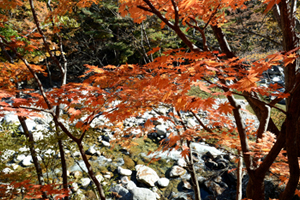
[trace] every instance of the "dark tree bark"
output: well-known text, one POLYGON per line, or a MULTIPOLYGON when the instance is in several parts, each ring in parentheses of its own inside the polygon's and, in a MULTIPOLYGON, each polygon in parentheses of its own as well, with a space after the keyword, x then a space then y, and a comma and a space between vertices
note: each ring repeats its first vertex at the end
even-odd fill
MULTIPOLYGON (((29 143, 29 147, 30 151, 33 161, 36 171, 39 184, 41 186, 45 185, 42 169, 38 160, 36 151, 34 145, 34 139, 32 133, 30 132, 29 131, 25 121, 25 118, 23 117, 18 116, 18 118, 24 131, 25 135, 28 139, 29 143)), ((44 191, 42 196, 43 198, 44 199, 48 199, 47 195, 44 191)))

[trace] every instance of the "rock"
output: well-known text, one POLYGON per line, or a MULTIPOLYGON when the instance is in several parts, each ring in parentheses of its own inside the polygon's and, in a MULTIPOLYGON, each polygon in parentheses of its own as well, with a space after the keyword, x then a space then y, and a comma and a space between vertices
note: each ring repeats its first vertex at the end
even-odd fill
POLYGON ((78 179, 82 177, 83 175, 81 171, 74 171, 69 174, 72 176, 76 179, 78 179))
POLYGON ((44 137, 43 133, 39 131, 34 131, 36 132, 32 132, 33 138, 33 139, 35 142, 43 139, 44 137))
MULTIPOLYGON (((110 142, 111 138, 107 135, 103 135, 102 138, 103 141, 110 142)), ((100 137, 101 137, 101 136, 100 135, 100 137)))
POLYGON ((97 152, 94 146, 94 145, 90 147, 89 148, 86 152, 87 155, 97 155, 97 152))
POLYGON ((4 122, 8 124, 15 124, 19 125, 20 123, 17 115, 12 113, 8 113, 10 114, 6 114, 3 119, 2 122, 4 122))
POLYGON ((191 178, 191 174, 187 173, 184 174, 179 177, 183 180, 190 180, 191 178))
POLYGON ((124 187, 129 190, 131 190, 136 187, 137 187, 135 183, 132 181, 128 181, 125 185, 124 183, 124 187))
POLYGON ((193 150, 193 152, 197 152, 200 155, 204 155, 205 153, 211 155, 215 157, 215 156, 219 155, 223 155, 224 153, 216 148, 202 143, 197 143, 193 142, 192 144, 191 142, 191 146, 193 150))
POLYGON ((178 193, 172 192, 169 198, 171 200, 193 200, 194 194, 193 192, 185 193, 187 192, 180 192, 178 193))
POLYGON ((14 158, 14 162, 18 163, 19 162, 20 162, 25 159, 26 155, 22 154, 19 155, 18 155, 14 158))
POLYGON ((97 180, 101 183, 103 180, 104 182, 104 177, 100 174, 99 174, 95 176, 97 180))
POLYGON ((184 160, 186 159, 180 158, 179 158, 177 162, 177 166, 178 165, 181 167, 186 167, 187 165, 186 161, 184 160))
POLYGON ((181 181, 183 182, 183 188, 186 189, 192 189, 192 187, 190 183, 191 182, 189 182, 186 180, 181 181))
POLYGON ((79 188, 78 184, 75 182, 74 181, 71 185, 71 187, 72 191, 77 192, 79 188))
POLYGON ((199 183, 202 184, 206 181, 206 178, 202 176, 198 176, 198 178, 197 178, 199 183))
POLYGON ((1 160, 7 160, 12 157, 15 153, 15 151, 13 150, 6 150, 2 152, 1 152, 0 156, 1 154, 1 160))
POLYGON ((27 147, 21 147, 20 149, 19 147, 19 152, 29 152, 30 149, 27 147))
POLYGON ((155 127, 156 133, 160 136, 166 136, 168 127, 166 125, 160 124, 162 125, 158 125, 155 127))
POLYGON ((82 187, 86 188, 88 185, 89 187, 89 185, 91 182, 90 178, 82 178, 80 181, 80 182, 82 186, 82 187))
POLYGON ((168 186, 170 181, 168 180, 170 179, 164 178, 160 178, 157 182, 157 184, 161 187, 167 187, 168 186))
POLYGON ((105 172, 105 174, 103 176, 104 178, 109 179, 114 175, 110 172, 105 172))
POLYGON ((145 188, 142 188, 136 187, 130 190, 130 192, 131 192, 133 196, 132 195, 132 200, 156 200, 156 193, 155 193, 149 189, 145 188))
POLYGON ((142 133, 141 129, 132 129, 131 132, 131 134, 136 135, 138 135, 142 133))
POLYGON ((175 165, 176 166, 173 166, 170 172, 170 177, 177 177, 181 176, 186 173, 186 170, 183 168, 179 166, 175 165))
POLYGON ((15 169, 19 168, 19 165, 14 163, 12 163, 11 166, 13 169, 13 170, 17 170, 15 169))
POLYGON ((187 125, 190 127, 194 127, 198 125, 199 125, 196 121, 196 120, 192 118, 188 118, 187 121, 187 125))
POLYGON ((218 162, 217 165, 218 163, 218 167, 216 168, 221 169, 225 169, 227 166, 228 165, 224 162, 218 162))
POLYGON ((205 181, 204 184, 208 190, 212 193, 216 195, 220 195, 224 192, 225 188, 223 188, 218 184, 213 181, 209 180, 207 181, 205 181))
POLYGON ((123 169, 122 167, 118 167, 118 173, 121 175, 126 176, 130 176, 132 173, 132 171, 128 169, 123 169))
POLYGON ((218 177, 214 178, 214 182, 219 183, 222 181, 222 177, 220 176, 216 176, 218 177))
POLYGON ((217 163, 210 159, 209 160, 205 162, 206 167, 208 167, 210 169, 217 169, 218 168, 218 164, 217 163))
MULTIPOLYGON (((29 132, 31 132, 37 129, 35 129, 36 125, 36 122, 35 121, 30 119, 26 119, 25 122, 27 126, 29 132)), ((23 127, 20 125, 18 129, 19 129, 20 132, 24 132, 23 127)))
POLYGON ((2 172, 2 173, 7 174, 14 172, 13 170, 7 167, 3 169, 2 172))
POLYGON ((149 167, 142 165, 138 165, 135 167, 137 172, 136 177, 138 181, 144 183, 149 186, 154 188, 155 182, 159 180, 159 177, 155 171, 149 167))
POLYGON ((110 146, 110 143, 105 141, 101 141, 103 146, 108 147, 110 146))
POLYGON ((54 156, 56 152, 54 150, 50 149, 49 149, 47 150, 43 153, 44 158, 45 157, 48 158, 53 156, 53 154, 54 156))
POLYGON ((27 156, 23 159, 22 164, 22 165, 26 167, 32 165, 33 164, 32 161, 32 157, 31 156, 27 156))
POLYGON ((132 170, 135 169, 135 163, 132 159, 131 157, 127 156, 123 156, 124 162, 124 167, 125 167, 132 170))
POLYGON ((79 151, 76 151, 71 155, 75 157, 80 157, 81 155, 79 151))
POLYGON ((87 199, 82 190, 78 189, 76 192, 76 200, 87 200, 87 199))
POLYGON ((123 197, 127 195, 126 194, 130 193, 129 192, 128 190, 119 184, 116 185, 112 187, 111 187, 109 191, 111 192, 115 192, 119 195, 123 197))

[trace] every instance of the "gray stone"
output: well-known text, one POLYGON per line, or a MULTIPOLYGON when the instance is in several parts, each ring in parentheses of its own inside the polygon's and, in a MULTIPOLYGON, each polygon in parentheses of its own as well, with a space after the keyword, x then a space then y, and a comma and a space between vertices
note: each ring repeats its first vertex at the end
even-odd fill
POLYGON ((205 163, 206 167, 208 167, 210 169, 217 169, 218 168, 218 164, 212 160, 210 159, 206 162, 205 163))
POLYGON ((110 188, 110 191, 113 192, 114 192, 123 197, 125 197, 129 192, 128 190, 119 184, 117 185, 116 185, 110 188))
POLYGON ((164 136, 168 133, 167 132, 168 127, 166 125, 162 124, 161 125, 157 125, 155 128, 156 132, 159 136, 164 136))
POLYGON ((208 190, 212 193, 216 195, 221 195, 225 189, 226 188, 223 188, 218 184, 213 181, 209 180, 207 181, 205 181, 204 184, 208 190))
POLYGON ((132 195, 132 200, 156 200, 156 193, 155 193, 149 189, 145 188, 142 188, 136 187, 130 190, 130 192, 131 192, 133 196, 132 195))
POLYGON ((135 183, 132 181, 128 181, 128 182, 125 186, 128 190, 132 190, 133 188, 137 187, 135 183))
POLYGON ((172 200, 190 200, 194 199, 193 196, 194 198, 194 193, 192 192, 187 193, 185 192, 177 192, 179 193, 172 192, 169 199, 172 200))

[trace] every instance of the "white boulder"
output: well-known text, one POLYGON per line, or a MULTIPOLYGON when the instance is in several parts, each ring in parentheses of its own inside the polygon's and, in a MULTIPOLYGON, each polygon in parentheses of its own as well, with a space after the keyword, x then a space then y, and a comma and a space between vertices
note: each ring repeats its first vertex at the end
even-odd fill
POLYGON ((167 187, 168 186, 170 181, 168 180, 170 179, 164 178, 160 178, 157 182, 160 187, 167 187))
POLYGON ((132 171, 128 169, 125 169, 119 166, 118 169, 118 173, 121 175, 126 176, 130 176, 132 173, 132 171))
POLYGON ((135 168, 137 172, 136 177, 138 181, 144 183, 149 186, 154 188, 155 182, 159 180, 159 177, 155 171, 149 167, 142 165, 137 165, 135 168))
POLYGON ((176 166, 173 166, 170 172, 170 177, 178 177, 184 175, 186 172, 187 171, 183 168, 179 166, 175 165, 176 166))

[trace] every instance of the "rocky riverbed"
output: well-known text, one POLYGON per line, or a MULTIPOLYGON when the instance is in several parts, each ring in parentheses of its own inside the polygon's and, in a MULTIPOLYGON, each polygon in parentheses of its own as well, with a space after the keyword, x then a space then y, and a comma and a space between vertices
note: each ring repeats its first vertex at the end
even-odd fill
MULTIPOLYGON (((109 199, 136 200, 147 200, 166 199, 187 200, 193 198, 193 193, 190 173, 185 169, 186 165, 185 160, 181 157, 179 149, 165 152, 157 152, 147 155, 149 151, 155 151, 159 145, 159 141, 169 136, 174 128, 171 123, 158 118, 152 133, 139 138, 134 139, 135 144, 128 148, 123 148, 113 143, 115 137, 113 132, 109 128, 95 129, 87 135, 84 146, 89 159, 97 178, 102 184, 109 199), (162 157, 159 161, 149 163, 152 157, 162 157)), ((208 145, 204 140, 192 142, 192 148, 196 170, 201 189, 201 195, 203 199, 235 199, 236 176, 234 171, 228 173, 228 170, 235 167, 235 158, 234 151, 226 151, 208 145)), ((70 196, 74 199, 96 199, 92 183, 86 172, 86 168, 80 157, 80 153, 70 141, 69 139, 65 139, 64 143, 68 162, 68 173, 70 182, 70 196)), ((34 171, 32 159, 25 145, 16 150, 10 150, 8 149, 1 154, 1 161, 6 163, 6 167, 1 172, 7 174, 32 168, 34 171)), ((28 118, 26 121, 29 129, 32 133, 37 144, 46 144, 53 134, 51 130, 51 117, 45 114, 45 118, 28 118)), ((50 171, 45 171, 45 176, 51 177, 52 183, 60 179, 61 172, 59 166, 59 154, 55 145, 47 144, 46 147, 38 149, 39 158, 41 162, 48 160, 58 167, 52 167, 50 171)), ((124 126, 133 127, 143 126, 147 119, 154 117, 158 117, 158 113, 162 114, 167 116, 170 111, 167 107, 161 106, 157 110, 149 111, 138 117, 125 120, 124 126)), ((12 113, 8 113, 0 120, 4 124, 14 124, 17 128, 17 133, 23 131, 19 124, 17 116, 12 113)), ((187 113, 182 113, 185 123, 191 126, 197 126, 197 120, 192 116, 187 113)), ((273 192, 267 196, 273 198, 277 196, 275 185, 271 179, 265 187, 273 192)), ((105 125, 109 126, 110 122, 104 117, 99 117, 93 122, 92 126, 105 125)), ((253 115, 245 111, 245 119, 254 119, 254 125, 258 127, 258 123, 253 115)), ((207 123, 205 113, 197 113, 204 123, 207 123)), ((140 134, 139 128, 132 131, 132 136, 140 134)), ((239 102, 245 110, 246 103, 241 99, 239 102)), ((243 181, 245 186, 247 182, 247 176, 245 176, 243 181)), ((219 98, 219 102, 226 101, 219 98)), ((0 180, 3 184, 4 180, 0 180)))

